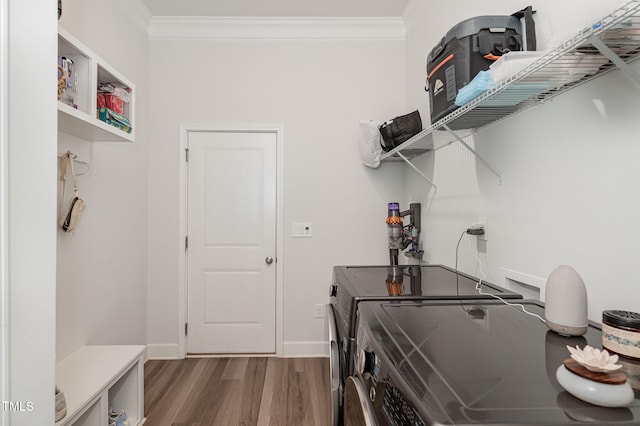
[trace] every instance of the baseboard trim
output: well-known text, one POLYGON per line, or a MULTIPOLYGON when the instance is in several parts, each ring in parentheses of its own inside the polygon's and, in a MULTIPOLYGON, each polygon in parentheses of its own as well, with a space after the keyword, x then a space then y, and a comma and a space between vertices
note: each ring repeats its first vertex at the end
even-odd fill
POLYGON ((298 357, 304 358, 317 357, 329 357, 329 349, 327 341, 291 341, 289 342, 284 342, 283 357, 287 358, 298 357))
MULTIPOLYGON (((302 358, 321 357, 328 357, 329 353, 328 346, 328 342, 324 341, 304 341, 300 342, 297 341, 293 342, 284 342, 284 348, 282 357, 287 358, 291 358, 298 357, 302 358)), ((147 344, 145 360, 181 359, 177 344, 147 344)), ((263 356, 273 356, 273 354, 263 356)))
POLYGON ((178 346, 177 344, 148 344, 146 347, 146 355, 145 359, 148 360, 176 359, 182 359, 179 355, 178 346))

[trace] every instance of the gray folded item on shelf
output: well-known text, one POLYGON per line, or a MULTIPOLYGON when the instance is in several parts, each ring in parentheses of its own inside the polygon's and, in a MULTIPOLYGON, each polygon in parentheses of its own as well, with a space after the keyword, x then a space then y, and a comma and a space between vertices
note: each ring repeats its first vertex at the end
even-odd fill
POLYGON ((56 385, 55 390, 55 421, 58 422, 66 416, 67 412, 66 402, 64 394, 56 385))

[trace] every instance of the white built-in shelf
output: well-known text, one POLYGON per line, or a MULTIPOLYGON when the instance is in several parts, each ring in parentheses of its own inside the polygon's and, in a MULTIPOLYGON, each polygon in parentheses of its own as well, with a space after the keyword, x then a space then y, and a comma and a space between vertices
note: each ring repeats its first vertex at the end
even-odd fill
POLYGON ((58 38, 58 55, 72 58, 77 76, 77 93, 75 99, 75 107, 67 104, 62 101, 58 100, 58 130, 89 141, 124 141, 133 142, 135 138, 135 88, 134 84, 104 61, 97 55, 63 29, 59 27, 58 38), (128 133, 110 124, 105 123, 97 118, 97 87, 99 83, 107 83, 109 82, 130 90, 131 101, 124 104, 123 114, 131 124, 132 130, 128 133))
POLYGON ((458 108, 399 146, 381 156, 381 161, 395 161, 408 159, 440 148, 476 132, 476 131, 545 101, 614 69, 619 68, 640 84, 640 76, 627 65, 640 56, 640 0, 632 0, 578 33, 556 48, 549 51, 530 64, 467 104, 458 108), (588 70, 585 74, 580 70, 585 68, 584 61, 587 55, 591 63, 603 64, 596 70, 588 70), (444 129, 449 133, 436 132, 444 129))
POLYGON ((144 424, 144 345, 116 345, 114 346, 84 346, 56 364, 56 384, 64 394, 67 406, 67 415, 55 426, 70 425, 78 426, 107 425, 109 408, 119 411, 125 409, 130 426, 136 426, 144 424))

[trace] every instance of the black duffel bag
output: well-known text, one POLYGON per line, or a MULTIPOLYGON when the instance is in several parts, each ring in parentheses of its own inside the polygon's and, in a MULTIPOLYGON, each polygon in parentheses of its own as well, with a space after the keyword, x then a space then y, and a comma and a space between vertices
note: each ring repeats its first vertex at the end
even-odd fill
POLYGON ((383 150, 387 152, 398 146, 417 134, 422 130, 422 121, 418 110, 405 115, 399 116, 382 124, 379 128, 382 138, 381 145, 383 150))

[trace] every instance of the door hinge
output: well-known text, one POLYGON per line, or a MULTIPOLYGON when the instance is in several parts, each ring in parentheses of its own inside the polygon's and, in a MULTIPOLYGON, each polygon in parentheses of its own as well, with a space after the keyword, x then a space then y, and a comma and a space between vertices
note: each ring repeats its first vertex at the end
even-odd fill
POLYGON ((189 160, 189 148, 185 148, 185 161, 188 162, 189 160))
POLYGON ((185 335, 186 337, 188 334, 188 323, 185 323, 185 329, 184 327, 185 335))
POLYGON ((188 248, 188 236, 185 236, 185 250, 189 249, 188 248))

